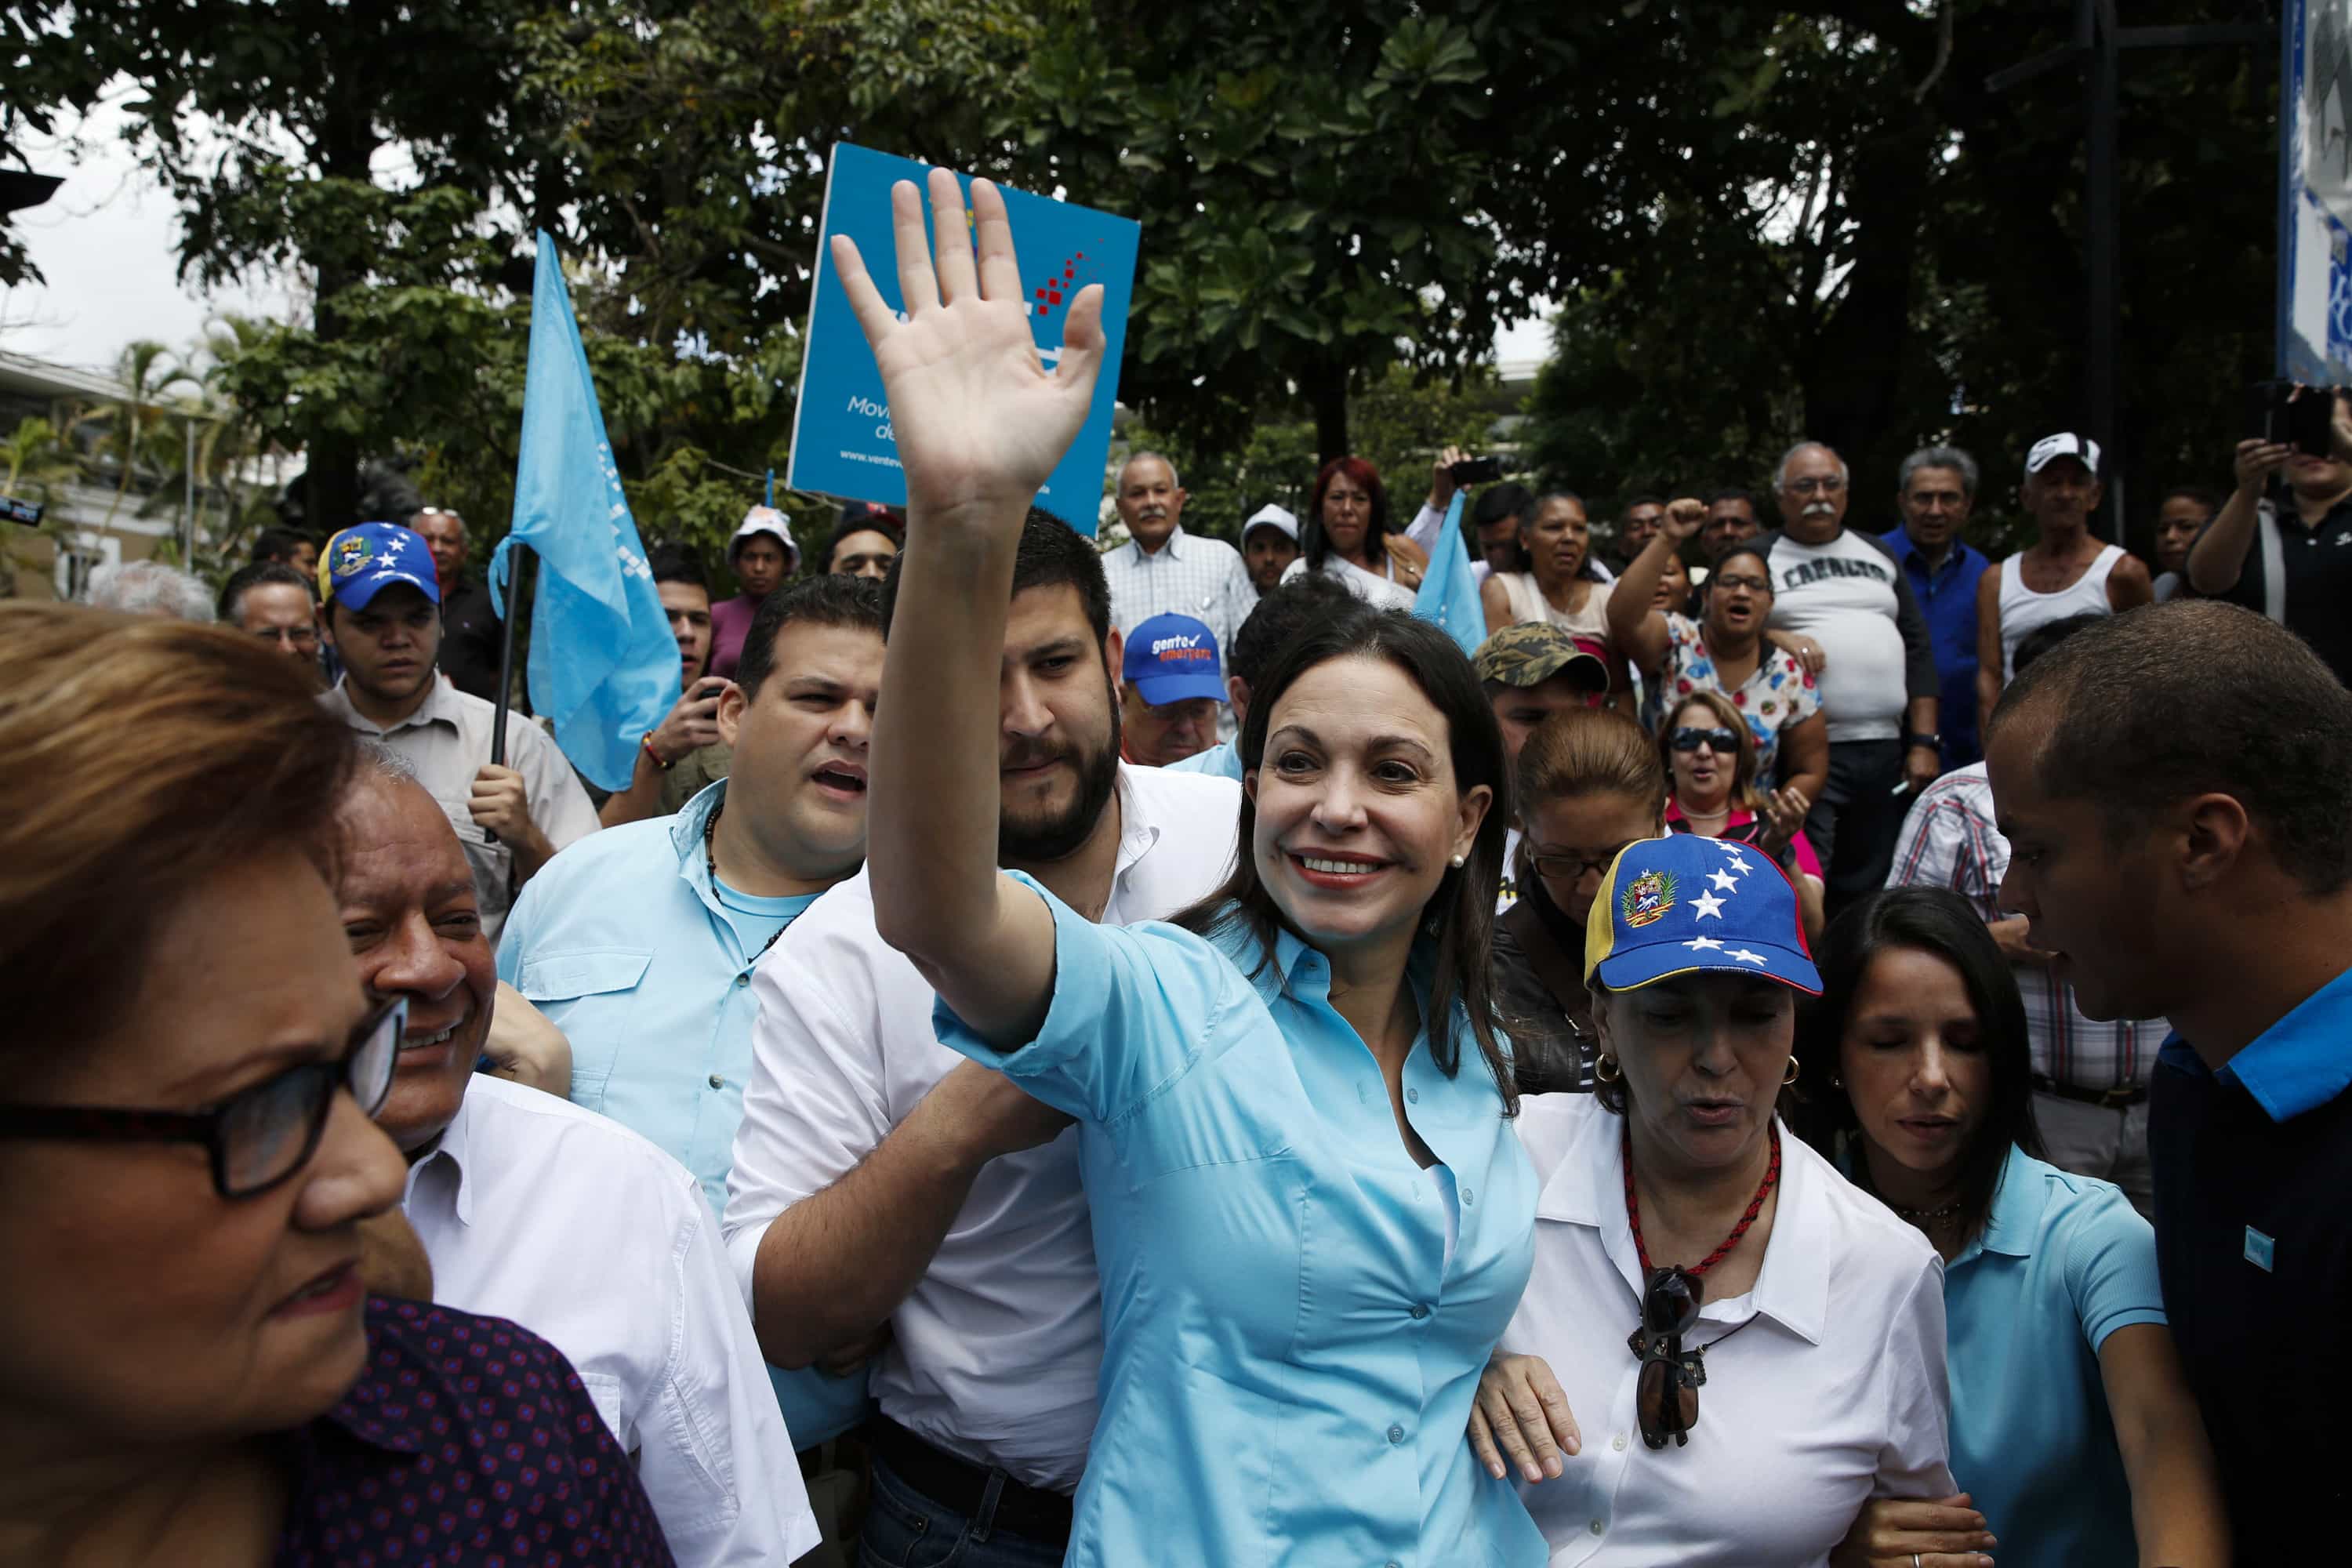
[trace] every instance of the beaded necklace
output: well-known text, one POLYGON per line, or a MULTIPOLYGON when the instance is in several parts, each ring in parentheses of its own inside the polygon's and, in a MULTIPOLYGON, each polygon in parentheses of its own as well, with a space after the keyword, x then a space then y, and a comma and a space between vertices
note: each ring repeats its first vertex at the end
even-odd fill
MULTIPOLYGON (((1782 1162, 1777 1121, 1770 1125, 1770 1153, 1768 1168, 1753 1198, 1727 1237, 1698 1264, 1684 1271, 1695 1279, 1702 1276, 1733 1249, 1754 1224, 1766 1199, 1777 1185, 1782 1162)), ((1644 1279, 1653 1269, 1644 1241, 1633 1169, 1630 1123, 1622 1131, 1624 1196, 1629 1222, 1644 1279)))

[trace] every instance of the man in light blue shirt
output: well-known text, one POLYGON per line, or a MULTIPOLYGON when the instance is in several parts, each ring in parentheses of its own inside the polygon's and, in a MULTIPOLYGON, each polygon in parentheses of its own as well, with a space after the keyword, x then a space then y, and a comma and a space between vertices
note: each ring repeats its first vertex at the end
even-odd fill
MULTIPOLYGON (((856 871, 864 858, 866 749, 883 660, 878 589, 866 579, 839 575, 811 579, 769 597, 746 637, 735 684, 722 696, 716 721, 735 761, 730 775, 698 793, 679 814, 607 829, 547 866, 514 908, 499 951, 499 973, 551 1017, 572 1044, 572 1099, 647 1136, 694 1172, 715 1214, 722 1210, 758 1007, 749 983, 755 962, 819 893, 856 871)), ((795 1445, 804 1451, 862 1421, 868 1406, 864 1377, 770 1369, 795 1445)))
POLYGON ((1237 736, 1170 765, 1171 771, 1204 773, 1240 781, 1244 773, 1238 750, 1238 731, 1245 725, 1252 687, 1264 679, 1276 654, 1301 628, 1361 607, 1343 584, 1318 574, 1295 578, 1265 595, 1243 622, 1226 652, 1225 689, 1237 736))

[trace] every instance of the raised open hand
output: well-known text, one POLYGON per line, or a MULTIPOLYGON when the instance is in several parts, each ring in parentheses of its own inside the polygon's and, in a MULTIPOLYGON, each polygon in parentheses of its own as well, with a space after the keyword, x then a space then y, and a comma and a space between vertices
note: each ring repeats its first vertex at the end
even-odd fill
POLYGON ((910 522, 1016 526, 1087 419, 1104 353, 1101 287, 1089 284, 1070 304, 1058 365, 1048 373, 1038 357, 1003 195, 989 181, 974 179, 971 190, 978 262, 954 175, 942 168, 929 173, 937 265, 926 247, 920 196, 911 182, 896 183, 890 195, 904 320, 885 303, 851 238, 835 236, 832 257, 850 303, 880 367, 908 489, 910 522))

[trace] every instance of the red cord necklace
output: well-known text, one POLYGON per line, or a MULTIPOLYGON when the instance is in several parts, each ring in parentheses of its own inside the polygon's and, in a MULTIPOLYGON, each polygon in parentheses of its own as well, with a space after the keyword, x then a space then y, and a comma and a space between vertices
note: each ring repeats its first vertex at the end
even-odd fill
MULTIPOLYGON (((1780 1142, 1776 1120, 1770 1126, 1770 1155, 1768 1167, 1756 1194, 1727 1237, 1699 1263, 1684 1270, 1692 1278, 1701 1277, 1736 1247, 1756 1220, 1765 1201, 1776 1186, 1780 1173, 1780 1142)), ((1622 1132, 1625 1205, 1643 1278, 1649 1278, 1653 1268, 1644 1243, 1633 1169, 1630 1126, 1627 1122, 1622 1132)))

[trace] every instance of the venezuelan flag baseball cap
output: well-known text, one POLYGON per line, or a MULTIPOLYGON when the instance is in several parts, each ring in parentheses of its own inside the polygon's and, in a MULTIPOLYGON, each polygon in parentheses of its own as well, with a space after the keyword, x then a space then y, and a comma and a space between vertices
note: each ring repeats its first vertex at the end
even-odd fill
POLYGON ((1636 841, 1619 854, 1603 879, 1588 920, 1584 976, 1589 984, 1595 974, 1612 991, 1634 989, 1675 975, 1708 972, 1750 973, 1774 980, 1811 994, 1819 994, 1822 984, 1805 940, 1796 892, 1778 865, 1751 845, 1676 832, 1664 837, 1636 841))
POLYGON ((436 574, 425 540, 406 527, 373 521, 337 531, 319 555, 318 568, 322 601, 339 601, 351 610, 361 611, 386 586, 402 582, 418 588, 434 605, 441 602, 436 574))

